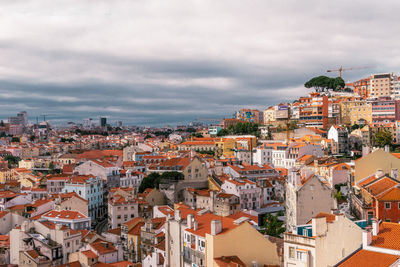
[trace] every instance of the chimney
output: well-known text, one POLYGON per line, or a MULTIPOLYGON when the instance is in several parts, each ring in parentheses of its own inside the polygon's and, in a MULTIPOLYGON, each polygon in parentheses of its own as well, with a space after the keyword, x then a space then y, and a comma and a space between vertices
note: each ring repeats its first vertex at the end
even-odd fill
POLYGON ((314 236, 318 236, 325 235, 327 231, 327 226, 326 217, 322 217, 320 218, 312 218, 312 232, 314 236))
POLYGON ((199 221, 195 220, 193 222, 193 228, 194 230, 198 230, 198 222, 199 221))
POLYGON ((258 267, 259 266, 257 261, 253 260, 255 261, 252 261, 252 267, 258 267))
POLYGON ((62 226, 61 224, 56 224, 55 226, 55 230, 61 230, 62 226))
POLYGON ((392 168, 391 171, 391 177, 397 180, 398 180, 398 169, 396 168, 392 168))
POLYGON ((379 233, 379 223, 378 219, 374 218, 373 220, 372 218, 372 234, 373 236, 377 236, 379 233))
POLYGON ((187 217, 187 226, 190 230, 191 229, 193 228, 193 224, 194 216, 193 214, 188 214, 187 217))
POLYGON ((375 177, 378 178, 382 177, 385 173, 384 173, 382 169, 378 169, 376 173, 375 172, 375 177))
POLYGON ((389 145, 385 145, 384 149, 385 151, 385 152, 389 153, 390 152, 389 145))
POLYGON ((362 243, 363 249, 364 249, 371 244, 372 240, 372 235, 371 231, 367 230, 364 230, 362 234, 362 243))
POLYGON ((211 223, 211 235, 215 236, 216 235, 222 232, 222 221, 220 220, 212 220, 211 223))
POLYGON ((176 221, 181 221, 181 211, 179 210, 175 210, 174 215, 176 221))
POLYGON ((213 214, 214 210, 215 196, 215 191, 211 190, 210 193, 210 203, 211 201, 210 206, 210 210, 213 214))

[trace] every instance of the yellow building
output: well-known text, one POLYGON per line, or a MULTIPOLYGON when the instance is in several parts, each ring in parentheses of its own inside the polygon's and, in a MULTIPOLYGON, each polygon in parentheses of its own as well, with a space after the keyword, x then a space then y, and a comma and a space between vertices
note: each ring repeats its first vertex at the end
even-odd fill
MULTIPOLYGON (((365 105, 365 101, 364 100, 360 100, 348 99, 347 100, 341 101, 340 104, 340 109, 341 123, 350 125, 351 123, 351 119, 352 109, 356 107, 363 106, 365 105)), ((372 109, 371 112, 372 114, 372 109)))
POLYGON ((0 171, 0 183, 5 183, 9 181, 14 180, 13 177, 12 173, 10 169, 3 169, 1 170, 0 171))
POLYGON ((372 122, 372 105, 369 103, 365 103, 363 104, 354 106, 350 108, 350 121, 351 125, 358 124, 360 119, 364 119, 368 125, 369 124, 372 122))
POLYGON ((217 155, 220 156, 222 155, 226 157, 230 157, 234 155, 235 144, 236 144, 235 140, 230 138, 222 138, 221 141, 216 142, 217 148, 217 155))
POLYGON ((141 244, 140 235, 141 231, 141 227, 145 225, 144 220, 143 218, 136 218, 136 220, 134 220, 133 227, 131 224, 131 229, 129 230, 127 236, 127 240, 124 242, 127 242, 128 253, 127 258, 132 261, 137 261, 135 262, 141 261, 141 250, 140 246, 141 244))

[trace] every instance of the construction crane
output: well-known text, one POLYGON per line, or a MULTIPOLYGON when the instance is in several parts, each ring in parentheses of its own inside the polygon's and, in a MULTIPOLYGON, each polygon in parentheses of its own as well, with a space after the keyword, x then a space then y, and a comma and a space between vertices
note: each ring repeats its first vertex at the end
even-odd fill
POLYGON ((373 66, 369 66, 357 67, 344 68, 341 66, 337 69, 331 69, 326 71, 329 72, 339 72, 339 76, 341 79, 342 75, 342 72, 345 71, 352 70, 365 69, 374 68, 373 66))

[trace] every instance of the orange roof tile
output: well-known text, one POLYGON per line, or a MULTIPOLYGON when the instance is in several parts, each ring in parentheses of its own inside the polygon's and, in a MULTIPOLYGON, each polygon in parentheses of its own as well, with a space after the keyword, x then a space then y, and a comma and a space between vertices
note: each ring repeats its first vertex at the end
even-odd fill
POLYGON ((360 250, 340 264, 339 263, 338 267, 369 267, 390 266, 400 257, 394 255, 382 253, 366 250, 360 250))
POLYGON ((372 236, 372 239, 371 246, 379 247, 396 250, 400 250, 400 243, 399 239, 400 235, 400 224, 396 223, 382 222, 379 227, 379 232, 377 236, 372 236))

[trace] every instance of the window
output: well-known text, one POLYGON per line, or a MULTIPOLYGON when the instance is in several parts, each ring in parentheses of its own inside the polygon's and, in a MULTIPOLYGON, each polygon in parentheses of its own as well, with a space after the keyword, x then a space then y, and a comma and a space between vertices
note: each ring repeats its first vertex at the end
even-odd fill
POLYGON ((400 209, 400 201, 398 204, 398 209, 400 209))
POLYGON ((385 202, 385 209, 391 209, 391 203, 389 202, 385 202))
POLYGON ((295 258, 295 248, 293 247, 289 247, 289 258, 295 258))

